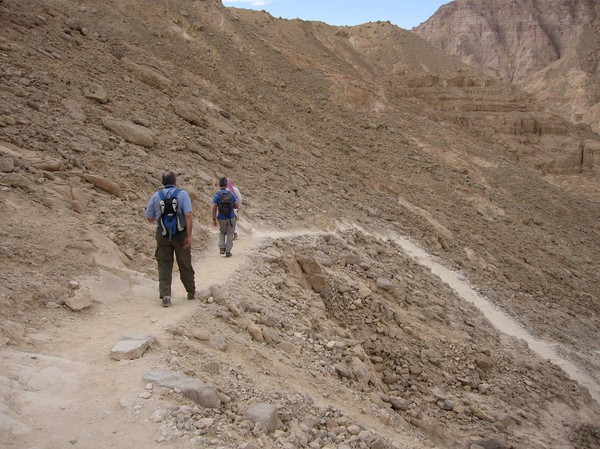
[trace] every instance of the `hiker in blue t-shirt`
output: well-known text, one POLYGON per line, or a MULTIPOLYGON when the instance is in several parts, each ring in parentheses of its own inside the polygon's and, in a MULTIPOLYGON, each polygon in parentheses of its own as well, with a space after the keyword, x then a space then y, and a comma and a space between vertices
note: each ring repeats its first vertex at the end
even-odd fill
POLYGON ((171 306, 171 289, 173 264, 175 255, 180 273, 180 278, 187 292, 187 299, 191 300, 195 298, 195 273, 192 265, 191 254, 192 222, 192 204, 188 193, 184 190, 177 188, 176 173, 167 170, 162 177, 163 188, 153 194, 147 205, 145 216, 149 223, 157 223, 156 235, 157 247, 155 255, 158 264, 159 280, 159 292, 163 307, 171 306), (166 215, 172 215, 175 221, 175 225, 168 224, 166 215))
POLYGON ((212 204, 212 209, 213 225, 216 227, 218 223, 220 229, 218 246, 220 250, 220 254, 225 254, 226 258, 232 256, 231 250, 233 246, 234 233, 236 221, 235 209, 239 207, 235 194, 227 190, 227 178, 223 177, 219 180, 220 190, 213 197, 212 204))

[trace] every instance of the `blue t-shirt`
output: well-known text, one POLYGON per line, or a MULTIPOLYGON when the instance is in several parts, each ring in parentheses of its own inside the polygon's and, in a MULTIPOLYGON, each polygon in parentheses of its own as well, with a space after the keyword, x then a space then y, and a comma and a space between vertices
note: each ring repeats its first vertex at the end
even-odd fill
MULTIPOLYGON (((160 216, 160 196, 158 190, 150 199, 146 207, 145 216, 148 219, 153 218, 157 218, 157 226, 159 226, 158 220, 160 216)), ((184 190, 180 190, 177 195, 178 204, 179 204, 184 215, 188 213, 192 212, 192 207, 191 200, 188 193, 184 190)), ((165 191, 165 196, 168 198, 177 187, 169 185, 160 190, 165 191)))
MULTIPOLYGON (((225 192, 230 193, 232 198, 232 202, 235 203, 237 202, 237 199, 235 195, 228 190, 224 188, 225 189, 222 189, 213 196, 213 201, 212 199, 213 204, 217 204, 218 205, 220 199, 220 195, 225 192)), ((233 207, 232 207, 231 211, 229 216, 228 216, 218 213, 217 218, 218 219, 230 219, 235 218, 235 211, 233 207)))

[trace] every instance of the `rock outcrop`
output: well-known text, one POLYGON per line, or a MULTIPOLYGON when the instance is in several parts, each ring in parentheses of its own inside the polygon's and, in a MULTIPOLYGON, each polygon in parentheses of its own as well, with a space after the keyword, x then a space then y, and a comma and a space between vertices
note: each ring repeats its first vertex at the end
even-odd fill
POLYGON ((473 1, 457 0, 443 6, 428 20, 414 29, 417 34, 448 54, 457 55, 463 62, 480 69, 492 76, 515 84, 534 94, 551 110, 576 123, 586 123, 596 131, 600 131, 600 115, 598 69, 600 34, 600 5, 596 1, 562 0, 527 0, 473 1))

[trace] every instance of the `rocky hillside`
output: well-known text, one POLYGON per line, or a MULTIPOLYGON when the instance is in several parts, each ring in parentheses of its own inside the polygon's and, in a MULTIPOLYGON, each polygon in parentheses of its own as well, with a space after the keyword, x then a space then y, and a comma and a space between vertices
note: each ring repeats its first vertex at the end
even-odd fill
MULTIPOLYGON (((79 0, 0 0, 0 190, 5 219, 0 247, 0 342, 7 360, 22 360, 4 367, 0 429, 8 447, 31 447, 48 434, 57 448, 70 439, 53 430, 71 425, 60 413, 50 429, 26 418, 29 408, 7 395, 20 383, 19 370, 47 356, 76 357, 78 351, 59 351, 53 343, 68 327, 103 319, 106 297, 125 305, 139 288, 123 289, 143 274, 155 276, 153 229, 143 221, 143 211, 165 168, 175 170, 194 201, 194 251, 215 251, 209 209, 217 177, 231 176, 244 193, 242 228, 246 236, 267 235, 240 274, 223 286, 211 285, 201 311, 169 329, 169 336, 145 358, 215 385, 221 396, 207 407, 181 395, 180 383, 158 398, 162 402, 144 416, 135 389, 157 380, 151 373, 131 386, 136 398, 114 413, 163 426, 148 433, 156 447, 325 447, 338 448, 433 447, 598 448, 599 409, 591 393, 518 339, 507 337, 398 242, 416 242, 532 335, 549 342, 596 384, 600 382, 599 334, 600 200, 597 133, 551 114, 531 95, 446 55, 412 33, 383 22, 353 27, 331 27, 321 23, 278 20, 265 13, 224 8, 219 0, 79 0), (274 425, 249 427, 242 410, 254 402, 277 404, 274 425), (99 276, 98 297, 78 288, 99 276), (204 366, 216 361, 217 371, 204 366)), ((120 428, 103 438, 133 438, 133 429, 120 428)), ((109 361, 105 373, 125 375, 126 366, 109 361)), ((103 447, 107 440, 89 442, 87 447, 103 447)))
POLYGON ((598 72, 598 63, 600 51, 600 3, 594 0, 522 0, 516 1, 502 0, 497 2, 457 0, 444 5, 428 20, 414 29, 417 34, 448 54, 456 55, 465 63, 478 68, 491 76, 513 83, 531 93, 551 111, 560 115, 575 123, 589 124, 597 133, 600 114, 598 72))

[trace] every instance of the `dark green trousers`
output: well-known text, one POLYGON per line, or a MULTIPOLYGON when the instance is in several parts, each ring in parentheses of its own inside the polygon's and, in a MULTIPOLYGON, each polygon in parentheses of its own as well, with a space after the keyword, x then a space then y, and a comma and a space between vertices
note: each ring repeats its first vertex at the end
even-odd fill
POLYGON ((169 237, 163 237, 157 228, 156 235, 157 246, 155 254, 158 265, 160 298, 167 296, 171 296, 172 270, 173 270, 174 255, 179 269, 181 281, 187 292, 191 292, 195 291, 195 273, 192 265, 191 254, 191 247, 187 249, 183 249, 183 245, 185 237, 185 231, 169 240, 169 237))

